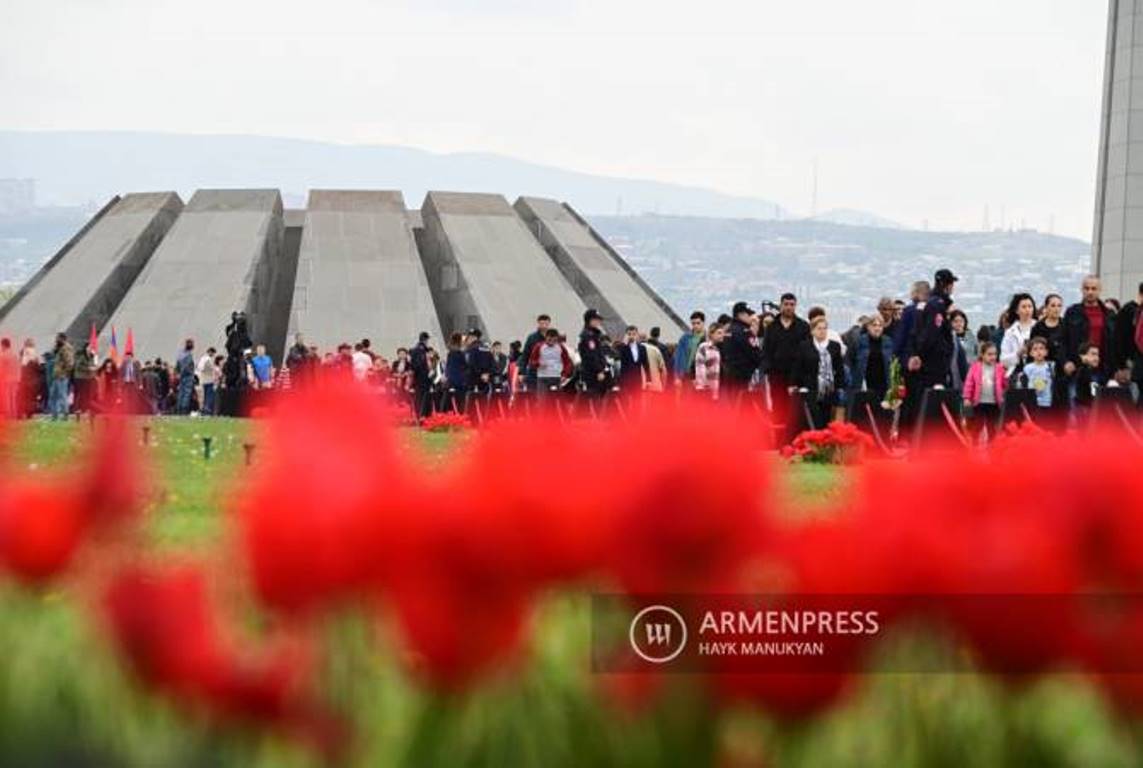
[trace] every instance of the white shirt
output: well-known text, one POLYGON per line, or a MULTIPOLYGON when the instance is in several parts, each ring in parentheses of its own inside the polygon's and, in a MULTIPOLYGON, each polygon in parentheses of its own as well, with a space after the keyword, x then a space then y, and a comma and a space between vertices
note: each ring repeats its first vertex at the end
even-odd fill
POLYGON ((372 359, 369 355, 362 351, 358 350, 353 353, 352 358, 352 365, 354 378, 359 381, 363 381, 372 367, 372 359))
POLYGON ((635 341, 629 343, 629 347, 631 351, 633 360, 638 363, 640 359, 639 350, 639 342, 635 341))
POLYGON ((1035 321, 1029 321, 1026 325, 1016 322, 1009 327, 1003 336, 1000 353, 1000 362, 1012 376, 1025 354, 1025 347, 1031 336, 1031 332, 1035 321))
POLYGON ((215 380, 215 366, 212 357, 208 354, 204 354, 199 360, 197 366, 197 373, 202 384, 213 384, 215 380))

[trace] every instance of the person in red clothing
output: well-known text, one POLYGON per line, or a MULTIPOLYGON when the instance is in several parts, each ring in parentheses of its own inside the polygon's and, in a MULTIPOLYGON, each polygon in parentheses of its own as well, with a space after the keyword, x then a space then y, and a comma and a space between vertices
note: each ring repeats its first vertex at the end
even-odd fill
POLYGON ((543 342, 532 347, 527 368, 536 372, 538 393, 543 396, 559 390, 564 380, 571 376, 573 365, 568 349, 560 342, 558 329, 549 328, 545 330, 543 342))
POLYGON ((1069 307, 1064 317, 1064 374, 1073 376, 1080 366, 1081 347, 1089 342, 1100 351, 1101 371, 1107 379, 1113 373, 1117 356, 1114 352, 1115 317, 1101 299, 1101 285, 1098 277, 1091 275, 1084 278, 1082 285, 1082 301, 1069 307))

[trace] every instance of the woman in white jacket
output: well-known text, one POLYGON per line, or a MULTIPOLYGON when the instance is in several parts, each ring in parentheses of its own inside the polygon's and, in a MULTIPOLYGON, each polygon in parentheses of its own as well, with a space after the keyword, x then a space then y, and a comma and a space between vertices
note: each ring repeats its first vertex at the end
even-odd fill
POLYGON ((1032 330, 1035 324, 1036 309, 1035 302, 1031 295, 1026 293, 1019 293, 1013 296, 1008 311, 1009 326, 1003 336, 1000 353, 1000 360, 1011 377, 1015 376, 1026 357, 1032 330))

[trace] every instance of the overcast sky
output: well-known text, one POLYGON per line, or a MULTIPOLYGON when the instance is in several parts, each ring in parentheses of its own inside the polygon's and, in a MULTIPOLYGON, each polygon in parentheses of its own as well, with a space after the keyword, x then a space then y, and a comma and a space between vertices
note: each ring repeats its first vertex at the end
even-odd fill
POLYGON ((979 229, 988 205, 992 222, 1032 226, 1091 239, 1107 0, 710 0, 682 3, 645 0, 418 0, 406 3, 381 0, 3 0, 0 4, 0 127, 31 129, 126 129, 275 135, 352 143, 395 143, 438 151, 488 151, 581 171, 693 184, 771 199, 798 213, 809 213, 814 159, 819 165, 819 210, 840 207, 866 209, 915 227, 979 229))

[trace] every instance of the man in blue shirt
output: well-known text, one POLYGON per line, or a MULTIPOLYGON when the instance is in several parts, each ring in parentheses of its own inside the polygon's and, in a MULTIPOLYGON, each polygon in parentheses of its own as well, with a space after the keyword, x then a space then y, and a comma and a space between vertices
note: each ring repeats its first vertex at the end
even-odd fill
POLYGON ((255 381, 255 389, 268 389, 271 387, 273 375, 273 366, 271 358, 267 355, 264 345, 260 344, 256 346, 256 354, 251 363, 255 381))

